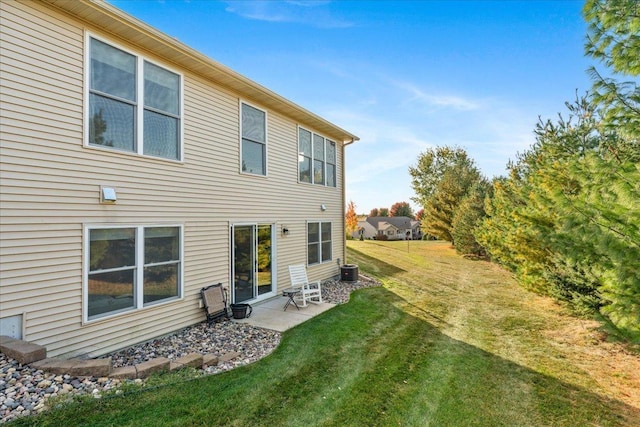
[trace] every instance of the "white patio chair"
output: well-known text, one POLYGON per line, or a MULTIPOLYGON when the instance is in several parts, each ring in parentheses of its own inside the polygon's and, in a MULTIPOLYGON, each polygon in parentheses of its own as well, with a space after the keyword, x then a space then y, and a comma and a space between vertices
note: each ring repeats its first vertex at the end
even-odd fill
POLYGON ((295 265, 289 266, 289 270, 291 281, 291 287, 300 290, 294 297, 301 307, 307 307, 307 302, 316 303, 322 303, 321 286, 319 281, 309 282, 305 266, 303 264, 299 265, 295 265))

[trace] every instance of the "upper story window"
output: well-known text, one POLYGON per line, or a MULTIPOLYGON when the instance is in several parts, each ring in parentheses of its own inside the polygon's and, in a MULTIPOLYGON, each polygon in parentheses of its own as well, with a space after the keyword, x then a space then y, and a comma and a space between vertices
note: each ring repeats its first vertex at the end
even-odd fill
POLYGON ((299 150, 298 154, 299 176, 299 181, 332 187, 336 187, 336 143, 321 136, 299 127, 299 150))
POLYGON ((139 56, 134 55, 94 38, 89 37, 88 114, 88 145, 108 148, 175 160, 181 160, 182 146, 181 104, 182 90, 182 79, 180 75, 152 63, 139 56))
POLYGON ((334 141, 326 140, 326 185, 332 187, 336 187, 336 144, 334 141))
POLYGON ((266 112, 258 109, 247 104, 241 102, 241 132, 242 136, 241 147, 241 172, 259 175, 267 175, 266 154, 266 133, 266 112))

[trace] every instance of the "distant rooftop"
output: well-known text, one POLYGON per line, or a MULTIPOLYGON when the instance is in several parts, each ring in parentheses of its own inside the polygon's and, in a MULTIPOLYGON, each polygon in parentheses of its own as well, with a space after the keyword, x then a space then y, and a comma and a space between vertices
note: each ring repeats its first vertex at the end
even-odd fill
POLYGON ((385 217, 380 216, 376 217, 367 217, 366 221, 375 227, 379 229, 379 222, 386 222, 400 229, 408 229, 412 227, 412 219, 408 217, 403 216, 389 217, 385 217))

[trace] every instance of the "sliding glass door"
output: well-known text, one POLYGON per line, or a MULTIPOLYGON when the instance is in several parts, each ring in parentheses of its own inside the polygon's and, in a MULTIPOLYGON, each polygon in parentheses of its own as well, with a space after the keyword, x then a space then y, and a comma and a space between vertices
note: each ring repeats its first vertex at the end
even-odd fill
POLYGON ((274 226, 270 224, 241 224, 232 226, 231 234, 233 251, 232 256, 233 298, 234 304, 263 298, 274 294, 274 288, 273 261, 274 257, 273 232, 274 226))

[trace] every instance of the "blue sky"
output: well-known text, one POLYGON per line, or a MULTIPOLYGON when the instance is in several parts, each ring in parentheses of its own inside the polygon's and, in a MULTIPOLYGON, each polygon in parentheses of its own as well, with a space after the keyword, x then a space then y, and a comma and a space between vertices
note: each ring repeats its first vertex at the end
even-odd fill
POLYGON ((420 153, 433 146, 446 145, 464 148, 488 178, 505 174, 507 162, 534 143, 533 131, 539 116, 547 120, 565 112, 564 103, 587 91, 592 85, 585 71, 594 61, 583 56, 586 25, 581 15, 582 1, 298 1, 110 0, 112 4, 294 102, 359 136, 362 140, 347 147, 346 184, 347 200, 353 200, 359 213, 368 213, 373 207, 388 207, 399 201, 413 202, 408 167, 415 164, 420 153))

